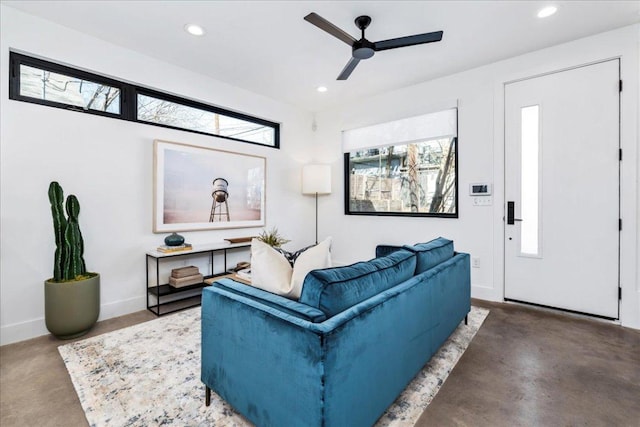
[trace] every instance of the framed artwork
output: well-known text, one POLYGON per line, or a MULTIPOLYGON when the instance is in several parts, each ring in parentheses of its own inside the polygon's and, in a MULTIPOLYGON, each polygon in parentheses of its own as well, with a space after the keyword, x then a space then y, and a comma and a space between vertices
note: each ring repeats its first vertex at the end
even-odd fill
POLYGON ((158 233, 185 231, 255 227, 263 227, 265 223, 266 157, 243 154, 160 140, 154 140, 154 193, 153 232, 158 233))

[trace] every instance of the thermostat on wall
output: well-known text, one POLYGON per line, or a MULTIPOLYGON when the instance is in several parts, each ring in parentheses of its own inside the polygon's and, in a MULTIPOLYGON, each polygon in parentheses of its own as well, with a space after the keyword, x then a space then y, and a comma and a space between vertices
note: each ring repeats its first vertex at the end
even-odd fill
POLYGON ((472 196, 487 196, 491 195, 492 189, 492 185, 487 183, 471 183, 469 189, 469 194, 472 196))

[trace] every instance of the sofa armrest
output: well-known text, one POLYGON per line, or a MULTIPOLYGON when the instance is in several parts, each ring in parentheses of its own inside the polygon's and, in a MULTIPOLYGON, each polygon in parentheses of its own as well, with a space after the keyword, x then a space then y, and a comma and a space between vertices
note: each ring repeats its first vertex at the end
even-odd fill
POLYGON ((318 323, 326 320, 326 316, 321 310, 257 288, 226 278, 214 282, 212 286, 224 289, 229 292, 244 296, 248 298, 273 308, 281 310, 289 314, 314 323, 318 323))
POLYGON ((314 323, 271 306, 262 301, 234 292, 222 286, 218 287, 210 286, 204 288, 202 292, 202 300, 201 309, 203 322, 208 313, 214 305, 228 303, 241 304, 248 308, 248 313, 263 318, 274 318, 280 321, 287 323, 296 328, 301 329, 313 329, 314 323))
POLYGON ((435 332, 436 338, 443 341, 454 331, 460 321, 469 313, 471 304, 470 289, 470 256, 466 253, 457 253, 451 258, 417 276, 425 276, 433 288, 432 297, 429 304, 429 308, 441 320, 435 332))
POLYGON ((317 404, 322 398, 323 356, 322 337, 308 329, 315 324, 220 286, 204 288, 202 293, 201 380, 210 388, 256 425, 287 425, 312 425, 309 421, 322 419, 321 406, 317 404), (271 408, 268 412, 259 408, 271 408))

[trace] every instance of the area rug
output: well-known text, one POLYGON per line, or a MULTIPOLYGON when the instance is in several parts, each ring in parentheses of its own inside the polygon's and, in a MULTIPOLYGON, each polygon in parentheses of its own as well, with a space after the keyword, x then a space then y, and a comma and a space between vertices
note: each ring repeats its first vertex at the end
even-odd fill
MULTIPOLYGON (((204 386, 200 380, 200 309, 199 307, 59 347, 59 351, 65 363, 85 413, 88 423, 92 426, 157 426, 164 425, 187 426, 252 426, 249 422, 213 392, 210 408, 204 405, 204 386)), ((490 312, 482 308, 472 307, 467 326, 462 323, 378 421, 376 426, 396 427, 413 425, 436 394, 490 312)))

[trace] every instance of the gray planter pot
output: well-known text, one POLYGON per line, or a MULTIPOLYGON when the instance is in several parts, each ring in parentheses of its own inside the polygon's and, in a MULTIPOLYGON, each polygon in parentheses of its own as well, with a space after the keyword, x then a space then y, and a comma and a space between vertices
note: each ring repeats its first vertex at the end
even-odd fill
POLYGON ((61 339, 69 339, 81 336, 88 332, 98 319, 100 308, 100 277, 99 274, 84 280, 58 283, 45 280, 45 321, 47 329, 54 335, 61 339))

